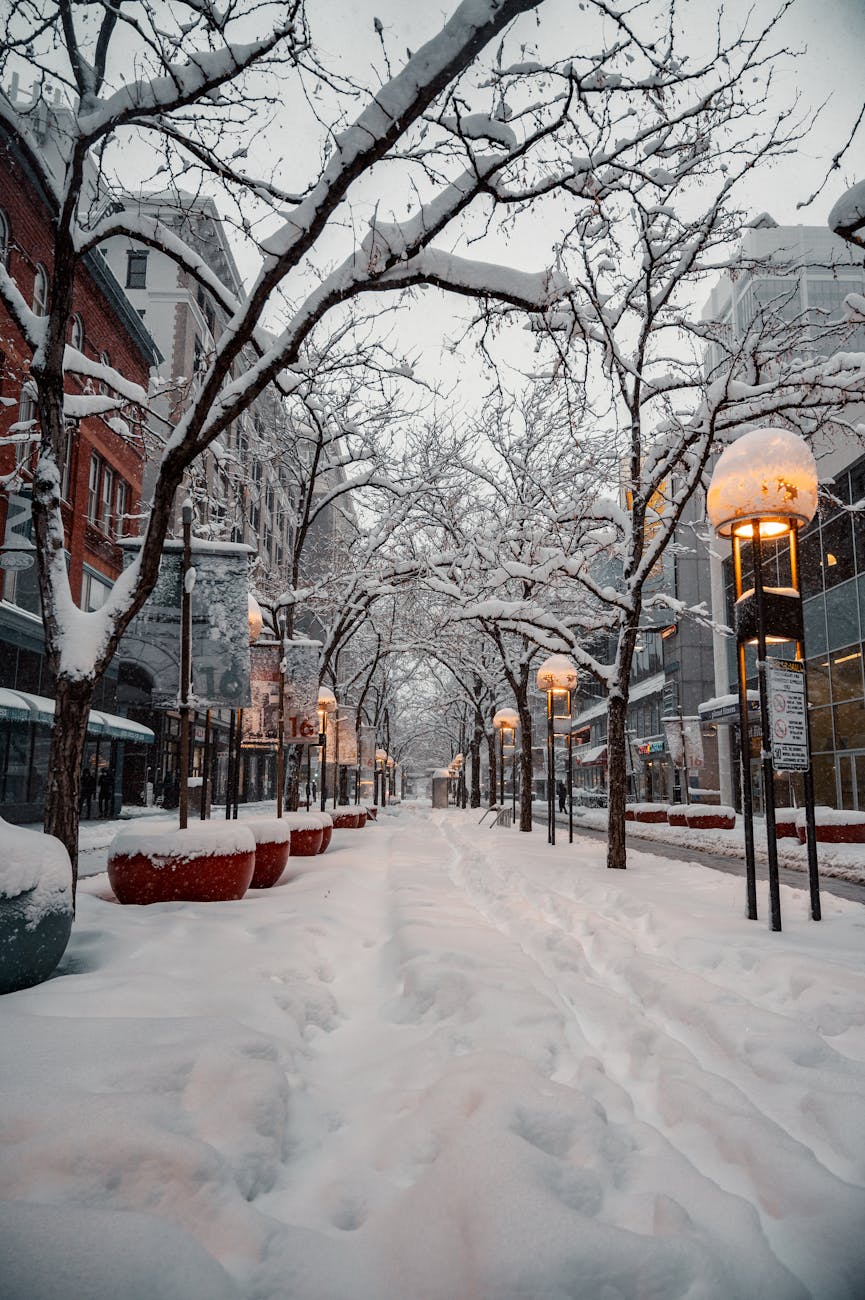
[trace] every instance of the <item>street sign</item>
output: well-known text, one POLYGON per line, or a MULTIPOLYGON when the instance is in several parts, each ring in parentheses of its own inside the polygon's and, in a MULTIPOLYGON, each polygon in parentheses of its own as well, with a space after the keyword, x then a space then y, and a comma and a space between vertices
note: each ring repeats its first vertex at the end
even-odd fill
POLYGON ((807 771, 810 765, 807 738, 807 705, 805 668, 803 662, 769 658, 765 662, 769 706, 772 764, 776 771, 807 771))

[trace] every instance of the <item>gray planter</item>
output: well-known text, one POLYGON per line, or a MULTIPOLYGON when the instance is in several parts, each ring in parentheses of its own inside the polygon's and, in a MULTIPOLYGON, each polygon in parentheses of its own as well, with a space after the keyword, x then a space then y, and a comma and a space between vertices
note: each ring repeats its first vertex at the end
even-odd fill
POLYGON ((53 837, 7 824, 0 819, 0 837, 3 847, 3 857, 0 866, 0 995, 43 982, 55 970, 67 946, 73 922, 70 862, 64 847, 53 837))

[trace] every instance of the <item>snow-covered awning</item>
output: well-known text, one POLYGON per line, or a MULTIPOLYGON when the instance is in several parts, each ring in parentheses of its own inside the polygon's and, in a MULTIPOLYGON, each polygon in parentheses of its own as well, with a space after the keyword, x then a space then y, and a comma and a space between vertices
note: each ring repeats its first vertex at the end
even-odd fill
POLYGON ((575 747, 573 760, 581 766, 598 765, 606 765, 607 759, 607 742, 600 745, 575 747))
MULTIPOLYGON (((46 697, 8 688, 0 688, 0 720, 25 724, 36 723, 49 726, 53 725, 55 710, 55 700, 46 697)), ((87 732, 93 735, 138 742, 150 745, 155 742, 155 734, 150 728, 122 716, 91 710, 88 719, 87 732)))

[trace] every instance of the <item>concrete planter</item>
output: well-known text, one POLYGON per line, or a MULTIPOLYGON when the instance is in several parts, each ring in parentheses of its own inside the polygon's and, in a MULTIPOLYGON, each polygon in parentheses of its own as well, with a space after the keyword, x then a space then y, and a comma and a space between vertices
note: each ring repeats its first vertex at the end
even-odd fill
POLYGON ((333 833, 333 821, 330 815, 322 812, 319 816, 322 828, 322 841, 319 849, 319 853, 326 852, 331 842, 333 833))
POLYGON ((688 825, 687 819, 688 805, 680 804, 676 804, 668 806, 667 813, 667 821, 670 826, 685 827, 688 825))
POLYGON ((73 922, 70 861, 64 846, 54 837, 8 824, 0 818, 0 837, 3 853, 0 869, 0 995, 41 983, 54 972, 68 944, 73 922))
POLYGON ((317 855, 322 849, 324 830, 321 820, 321 814, 311 811, 307 812, 298 812, 287 814, 284 820, 291 830, 291 857, 307 857, 317 855))
POLYGON ((800 810, 796 808, 776 808, 775 812, 776 820, 776 839, 787 838, 797 839, 796 815, 800 810))
POLYGON ((726 806, 703 806, 691 805, 686 815, 688 827, 692 829, 709 830, 718 829, 731 830, 735 828, 735 810, 726 806))
POLYGON ((144 829, 132 828, 119 832, 109 849, 108 866, 109 881, 119 903, 141 905, 173 901, 215 902, 241 899, 249 887, 255 870, 256 842, 249 827, 239 822, 199 822, 185 830, 151 824, 144 829))
POLYGON ((282 875, 289 860, 291 835, 290 829, 282 819, 262 819, 243 823, 252 831, 256 844, 254 873, 249 888, 262 889, 273 887, 282 875))
MULTIPOLYGON (((815 820, 816 840, 823 843, 846 844, 865 844, 865 813, 847 810, 838 810, 822 806, 815 809, 815 820)), ((807 836, 804 810, 798 810, 796 816, 796 829, 800 843, 805 844, 807 836)))
POLYGON ((667 813, 668 805, 662 804, 645 803, 632 805, 635 821, 642 823, 658 824, 667 822, 667 813))

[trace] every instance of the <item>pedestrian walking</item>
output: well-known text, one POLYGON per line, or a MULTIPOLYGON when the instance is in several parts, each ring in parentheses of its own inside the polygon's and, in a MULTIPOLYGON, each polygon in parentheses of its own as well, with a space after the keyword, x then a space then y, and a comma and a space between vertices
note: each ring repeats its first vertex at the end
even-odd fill
POLYGON ((96 790, 96 784, 94 776, 89 767, 84 770, 81 780, 80 803, 80 810, 81 815, 88 819, 92 817, 92 802, 94 794, 96 790))
POLYGON ((563 813, 566 811, 567 790, 563 781, 559 781, 557 784, 557 790, 559 807, 559 811, 563 813))
POLYGON ((113 810, 114 778, 112 769, 108 768, 101 772, 98 783, 98 812, 100 817, 108 818, 113 810))

